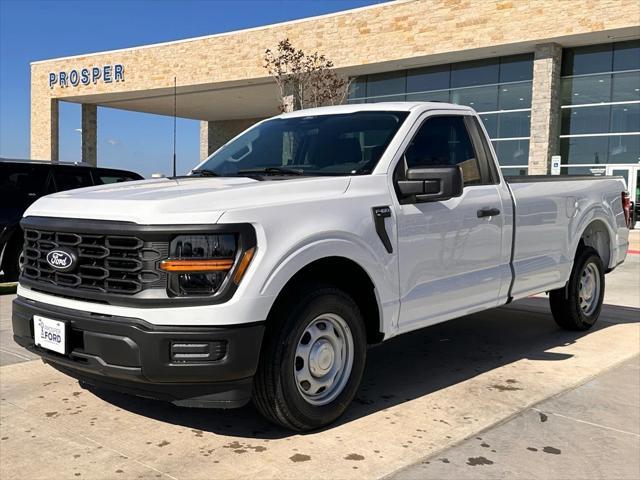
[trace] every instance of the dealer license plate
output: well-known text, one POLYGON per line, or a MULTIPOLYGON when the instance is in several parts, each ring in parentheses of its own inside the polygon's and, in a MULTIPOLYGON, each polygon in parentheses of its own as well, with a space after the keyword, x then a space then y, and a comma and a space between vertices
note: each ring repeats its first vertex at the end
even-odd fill
POLYGON ((33 319, 34 327, 34 340, 36 345, 49 350, 62 354, 66 354, 66 326, 65 322, 34 315, 33 319))

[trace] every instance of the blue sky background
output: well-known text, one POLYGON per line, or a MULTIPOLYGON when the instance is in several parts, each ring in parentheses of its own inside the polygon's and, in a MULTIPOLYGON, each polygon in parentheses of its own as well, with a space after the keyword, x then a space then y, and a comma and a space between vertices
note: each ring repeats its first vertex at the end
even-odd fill
MULTIPOLYGON (((116 49, 218 33, 329 13, 382 2, 379 0, 244 0, 229 1, 215 0, 137 0, 85 1, 53 0, 0 0, 0 157, 29 158, 30 61, 116 49)), ((172 152, 172 118, 99 107, 98 120, 98 165, 132 169, 146 176, 154 172, 170 173, 172 152)), ((80 105, 60 102, 60 160, 75 161, 80 160, 80 134, 74 130, 80 127, 80 105)), ((178 120, 177 131, 178 172, 186 172, 199 160, 199 121, 178 120)))

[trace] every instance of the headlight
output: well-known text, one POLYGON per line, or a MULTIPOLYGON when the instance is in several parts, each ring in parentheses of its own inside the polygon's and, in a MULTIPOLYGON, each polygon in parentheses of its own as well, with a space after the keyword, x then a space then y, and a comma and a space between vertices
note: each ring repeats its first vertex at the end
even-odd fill
POLYGON ((178 236, 171 241, 169 251, 169 259, 160 262, 160 268, 168 273, 168 293, 172 296, 209 296, 214 294, 229 282, 239 283, 255 252, 255 246, 243 251, 240 245, 238 234, 226 233, 218 234, 194 234, 178 236))

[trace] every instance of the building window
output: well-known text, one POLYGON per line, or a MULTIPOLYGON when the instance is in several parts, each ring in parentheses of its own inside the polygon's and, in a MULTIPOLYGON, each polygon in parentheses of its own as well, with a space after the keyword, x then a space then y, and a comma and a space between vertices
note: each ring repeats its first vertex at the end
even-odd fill
POLYGON ((533 66, 533 54, 519 55, 420 68, 358 77, 352 82, 348 99, 349 103, 369 103, 385 101, 433 101, 448 102, 470 106, 479 113, 496 150, 501 167, 506 174, 526 174, 528 164, 533 66))
POLYGON ((564 173, 588 172, 601 174, 602 164, 637 164, 640 160, 640 40, 566 49, 563 53, 561 99, 561 123, 560 146, 564 173))

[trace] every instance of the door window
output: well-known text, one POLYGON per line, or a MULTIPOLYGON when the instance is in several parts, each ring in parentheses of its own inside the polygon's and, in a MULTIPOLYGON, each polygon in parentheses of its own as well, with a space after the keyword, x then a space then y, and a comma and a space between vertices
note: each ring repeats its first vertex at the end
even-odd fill
POLYGON ((0 163, 0 206, 10 206, 14 207, 18 205, 25 206, 29 204, 39 197, 43 195, 48 172, 48 165, 25 164, 6 162, 8 163, 0 163))
POLYGON ((93 185, 89 169, 81 167, 69 166, 54 166, 53 171, 53 175, 56 191, 62 191, 74 189, 91 186, 93 185))
POLYGON ((462 115, 454 116, 435 116, 427 119, 421 126, 413 138, 405 153, 406 168, 424 168, 451 165, 457 165, 461 167, 465 186, 482 184, 482 177, 477 158, 462 115))
POLYGON ((105 169, 95 169, 91 171, 93 177, 95 185, 102 185, 104 184, 119 183, 128 181, 139 180, 143 178, 136 174, 129 172, 117 170, 105 169))

